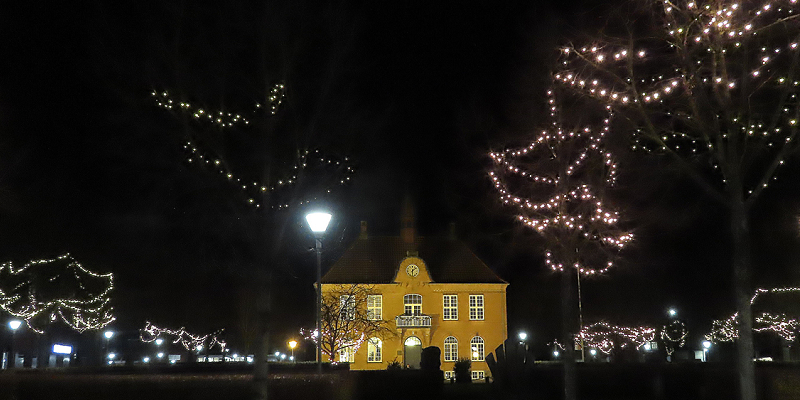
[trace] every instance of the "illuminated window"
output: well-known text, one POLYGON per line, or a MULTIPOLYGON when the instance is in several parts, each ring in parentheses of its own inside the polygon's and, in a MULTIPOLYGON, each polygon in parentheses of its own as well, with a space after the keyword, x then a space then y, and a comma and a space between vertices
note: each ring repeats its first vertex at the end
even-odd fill
POLYGON ((486 372, 478 370, 480 371, 471 371, 471 374, 472 380, 484 380, 485 376, 485 373, 486 372))
POLYGON ((480 336, 476 336, 470 341, 471 361, 484 361, 485 358, 484 353, 484 340, 480 336))
POLYGON ((458 357, 458 342, 456 338, 451 336, 444 339, 444 361, 449 362, 453 362, 457 361, 458 357))
POLYGON ((457 295, 443 295, 443 320, 458 320, 457 303, 457 295))
POLYGON ((370 338, 367 342, 367 362, 382 362, 382 341, 378 338, 370 338))
POLYGON ((455 371, 444 371, 444 376, 446 380, 454 379, 455 377, 455 371))
POLYGON ((404 296, 404 315, 422 315, 421 309, 422 303, 422 296, 418 294, 408 294, 404 296))
POLYGON ((367 316, 369 320, 382 320, 382 295, 367 295, 367 316))
POLYGON ((469 314, 470 320, 484 320, 484 295, 469 295, 469 314))
POLYGON ((342 349, 339 351, 339 361, 342 362, 354 363, 355 359, 355 352, 353 348, 351 347, 347 347, 342 349))
POLYGON ((351 295, 341 295, 340 298, 340 318, 344 320, 355 320, 355 296, 351 295))

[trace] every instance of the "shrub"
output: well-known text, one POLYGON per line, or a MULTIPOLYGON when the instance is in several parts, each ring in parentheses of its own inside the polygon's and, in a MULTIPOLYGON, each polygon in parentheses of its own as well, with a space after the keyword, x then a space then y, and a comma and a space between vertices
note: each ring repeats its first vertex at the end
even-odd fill
POLYGON ((454 365, 453 370, 455 374, 455 378, 456 382, 463 383, 471 383, 471 360, 466 358, 462 358, 457 361, 454 365))
POLYGON ((396 359, 392 361, 387 365, 387 370, 393 371, 396 370, 401 370, 402 368, 402 364, 396 359))

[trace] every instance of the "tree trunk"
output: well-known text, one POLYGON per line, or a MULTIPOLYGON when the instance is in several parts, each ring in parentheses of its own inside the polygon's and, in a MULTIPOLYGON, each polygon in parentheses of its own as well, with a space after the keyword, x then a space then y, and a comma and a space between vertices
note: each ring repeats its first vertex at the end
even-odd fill
POLYGON ((269 351, 269 330, 270 310, 270 292, 269 279, 267 279, 267 272, 258 272, 258 278, 261 284, 256 304, 257 310, 256 314, 258 318, 256 322, 257 329, 254 359, 254 388, 256 400, 268 400, 268 388, 269 368, 267 358, 269 351))
POLYGON ((748 213, 742 198, 738 196, 732 204, 731 220, 733 252, 734 286, 736 307, 738 312, 738 330, 739 338, 737 342, 737 362, 741 400, 756 400, 755 385, 755 376, 753 360, 754 353, 753 336, 753 321, 752 310, 750 302, 752 294, 750 279, 751 250, 750 245, 748 217, 748 213))
POLYGON ((562 338, 565 348, 563 352, 564 392, 564 400, 577 400, 577 381, 574 347, 574 311, 573 307, 574 303, 573 295, 574 293, 573 280, 571 274, 573 269, 568 265, 561 273, 561 296, 562 338))

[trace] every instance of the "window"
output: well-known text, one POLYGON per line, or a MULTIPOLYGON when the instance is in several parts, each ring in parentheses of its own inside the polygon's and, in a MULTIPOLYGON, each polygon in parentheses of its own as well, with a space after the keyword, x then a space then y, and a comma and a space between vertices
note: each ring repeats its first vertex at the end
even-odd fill
POLYGON ((367 295, 367 316, 369 320, 382 320, 382 295, 367 295))
POLYGON ((340 318, 344 320, 355 320, 355 296, 351 295, 340 295, 340 318))
POLYGON ((422 313, 421 309, 422 303, 422 296, 418 294, 408 294, 404 296, 404 315, 421 315, 422 313))
POLYGON ((367 342, 367 362, 382 362, 382 341, 378 338, 370 338, 367 342))
POLYGON ((339 361, 342 362, 354 363, 355 359, 355 350, 351 347, 346 347, 339 350, 339 361))
POLYGON ((471 361, 484 361, 485 358, 484 353, 484 340, 480 336, 476 336, 470 341, 471 357, 471 361))
POLYGON ((453 362, 457 361, 458 357, 458 342, 456 338, 452 336, 448 336, 444 341, 444 362, 453 362))
POLYGON ((444 376, 446 380, 454 379, 455 377, 455 372, 453 371, 444 371, 444 376))
POLYGON ((472 380, 484 380, 485 376, 485 375, 484 371, 479 370, 477 371, 471 371, 471 376, 472 380))
POLYGON ((470 320, 484 320, 484 295, 469 295, 469 316, 470 320))
POLYGON ((443 295, 443 320, 458 320, 457 303, 457 295, 443 295))

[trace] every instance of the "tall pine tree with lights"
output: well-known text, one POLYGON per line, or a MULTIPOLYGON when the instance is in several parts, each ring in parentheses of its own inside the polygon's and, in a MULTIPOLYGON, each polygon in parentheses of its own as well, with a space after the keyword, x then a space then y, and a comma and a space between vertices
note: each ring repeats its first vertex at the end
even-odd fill
POLYGON ((632 148, 660 155, 675 162, 698 187, 729 212, 732 271, 740 337, 737 343, 741 395, 744 400, 755 399, 752 326, 753 320, 750 304, 751 282, 750 211, 772 180, 776 179, 785 160, 797 150, 797 127, 800 116, 797 95, 800 85, 799 50, 800 30, 797 0, 737 2, 732 0, 686 1, 652 0, 645 2, 632 2, 615 10, 604 31, 560 49, 559 67, 553 76, 560 85, 612 109, 619 117, 613 127, 615 134, 627 135, 632 141, 632 148))
MULTIPOLYGON (((580 290, 574 286, 581 276, 591 276, 606 273, 614 264, 614 259, 618 252, 633 239, 633 235, 616 227, 620 215, 604 203, 605 189, 615 184, 617 172, 615 161, 603 144, 608 133, 612 115, 605 109, 584 113, 584 121, 572 120, 579 125, 567 128, 559 120, 560 102, 552 91, 548 91, 552 125, 537 134, 528 146, 490 153, 494 166, 489 174, 503 204, 513 208, 520 223, 538 233, 544 241, 545 264, 554 271, 561 273, 562 339, 564 343, 572 344, 578 329, 575 319, 576 309, 574 294, 580 290)), ((572 400, 577 397, 574 353, 569 346, 564 353, 564 377, 565 399, 572 400)))

